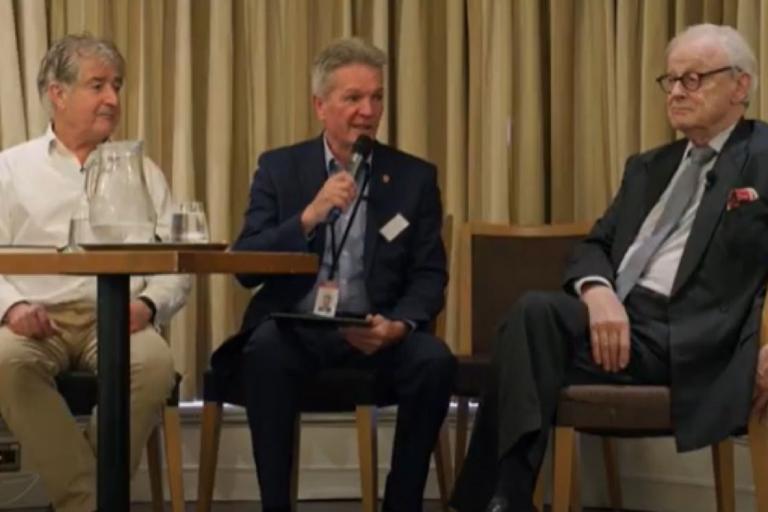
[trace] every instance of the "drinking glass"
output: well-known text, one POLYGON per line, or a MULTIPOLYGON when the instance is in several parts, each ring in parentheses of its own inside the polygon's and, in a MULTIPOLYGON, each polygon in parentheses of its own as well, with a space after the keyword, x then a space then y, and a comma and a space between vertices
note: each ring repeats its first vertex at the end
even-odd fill
POLYGON ((179 243, 205 243, 209 241, 208 227, 205 213, 201 201, 186 201, 181 203, 171 217, 171 241, 179 243))
POLYGON ((82 251, 82 244, 87 243, 92 243, 96 240, 91 227, 88 202, 87 197, 83 195, 73 213, 69 223, 69 227, 67 244, 63 251, 68 252, 78 252, 82 251))

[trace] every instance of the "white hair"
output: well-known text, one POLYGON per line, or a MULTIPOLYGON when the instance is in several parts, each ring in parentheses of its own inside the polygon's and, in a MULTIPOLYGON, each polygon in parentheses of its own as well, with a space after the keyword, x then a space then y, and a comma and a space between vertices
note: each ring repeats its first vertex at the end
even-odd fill
POLYGON ((312 72, 312 93, 318 97, 324 97, 328 92, 330 76, 334 71, 342 67, 353 64, 361 64, 382 71, 387 61, 387 55, 377 47, 359 38, 353 37, 339 40, 333 43, 322 51, 314 60, 312 72))
POLYGON ((726 54, 730 65, 751 78, 751 83, 745 103, 746 105, 754 95, 758 86, 758 69, 756 57, 748 42, 739 32, 730 26, 709 24, 699 24, 690 26, 673 38, 669 43, 666 50, 667 58, 673 50, 682 43, 703 40, 711 41, 717 44, 726 54))

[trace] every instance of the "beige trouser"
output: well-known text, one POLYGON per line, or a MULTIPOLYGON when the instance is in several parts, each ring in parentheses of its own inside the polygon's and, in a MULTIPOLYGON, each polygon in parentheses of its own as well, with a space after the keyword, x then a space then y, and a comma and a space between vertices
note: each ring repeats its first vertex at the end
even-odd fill
MULTIPOLYGON (((70 369, 97 371, 97 345, 95 337, 95 311, 92 303, 71 303, 47 308, 49 314, 62 333, 41 342, 16 335, 6 326, 0 327, 0 414, 21 446, 25 458, 40 475, 56 512, 88 512, 96 510, 96 415, 92 415, 84 436, 55 386, 54 377, 61 372, 70 369)), ((148 439, 158 420, 158 414, 173 386, 174 370, 171 352, 163 338, 151 327, 130 335, 131 416, 130 437, 131 475, 135 472, 148 439)))

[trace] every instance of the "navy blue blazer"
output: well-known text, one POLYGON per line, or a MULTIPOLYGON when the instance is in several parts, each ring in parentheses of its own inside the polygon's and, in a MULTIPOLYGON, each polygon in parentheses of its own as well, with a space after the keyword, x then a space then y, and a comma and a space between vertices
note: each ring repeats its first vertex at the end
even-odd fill
MULTIPOLYGON (((382 144, 375 143, 372 154, 372 167, 370 172, 364 252, 365 281, 373 313, 379 313, 391 319, 414 321, 418 329, 426 328, 443 307, 445 287, 447 283, 446 256, 441 237, 442 209, 435 165, 382 144), (386 241, 379 230, 398 213, 407 219, 410 225, 391 241, 386 241)), ((232 246, 233 250, 305 252, 323 256, 326 240, 325 229, 317 229, 315 236, 307 238, 301 229, 300 216, 303 210, 314 198, 327 178, 322 136, 298 144, 266 152, 260 158, 252 184, 249 203, 240 235, 232 246)), ((235 359, 251 332, 271 312, 288 310, 309 292, 317 276, 280 276, 244 274, 236 277, 246 288, 262 287, 251 300, 246 310, 240 332, 225 342, 213 355, 212 364, 217 369, 235 359)))
MULTIPOLYGON (((707 446, 745 428, 750 411, 757 356, 759 320, 768 276, 768 124, 743 119, 735 128, 714 165, 711 183, 701 201, 675 277, 669 301, 670 354, 672 414, 678 450, 684 451, 707 446), (731 210, 725 208, 732 189, 752 186, 761 199, 731 210)), ((647 216, 665 189, 682 158, 688 140, 680 140, 628 159, 622 184, 614 201, 583 243, 577 247, 566 272, 564 285, 569 292, 578 278, 598 274, 613 283, 619 265, 647 216)))

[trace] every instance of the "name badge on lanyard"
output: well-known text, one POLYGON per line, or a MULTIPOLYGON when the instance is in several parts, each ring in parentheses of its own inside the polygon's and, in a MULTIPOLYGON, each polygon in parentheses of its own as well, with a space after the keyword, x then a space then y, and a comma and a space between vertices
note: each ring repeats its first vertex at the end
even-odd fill
POLYGON ((339 264, 339 260, 345 243, 348 237, 362 198, 362 192, 365 188, 368 182, 369 175, 366 172, 363 182, 360 194, 355 202, 338 246, 336 243, 336 223, 338 219, 330 223, 331 241, 331 266, 327 280, 319 285, 317 290, 313 312, 316 315, 328 317, 335 317, 340 298, 340 293, 339 286, 336 280, 339 264))
POLYGON ((314 308, 314 314, 326 317, 334 317, 338 306, 339 298, 339 291, 337 283, 334 281, 327 281, 318 286, 314 308))

